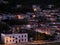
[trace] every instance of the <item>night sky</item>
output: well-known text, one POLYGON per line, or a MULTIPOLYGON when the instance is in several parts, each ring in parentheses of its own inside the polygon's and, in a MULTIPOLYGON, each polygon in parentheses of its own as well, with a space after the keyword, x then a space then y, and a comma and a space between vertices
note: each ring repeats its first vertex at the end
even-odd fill
POLYGON ((32 5, 34 4, 41 5, 43 9, 44 6, 44 9, 47 5, 52 4, 54 4, 58 9, 60 7, 59 4, 60 6, 60 1, 58 0, 6 0, 10 3, 6 4, 0 3, 0 12, 14 12, 12 13, 20 12, 26 12, 30 11, 31 13, 32 9, 32 5), (14 8, 16 7, 16 4, 24 5, 20 8, 18 9, 14 8), (25 11, 23 11, 23 10, 24 10, 25 11))

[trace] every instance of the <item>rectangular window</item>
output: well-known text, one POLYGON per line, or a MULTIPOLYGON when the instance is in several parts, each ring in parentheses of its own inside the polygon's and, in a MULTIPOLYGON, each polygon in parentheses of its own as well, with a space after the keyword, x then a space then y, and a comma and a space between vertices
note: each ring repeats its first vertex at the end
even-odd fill
POLYGON ((26 38, 26 35, 25 36, 26 38))
POLYGON ((17 44, 17 41, 16 42, 17 44))
POLYGON ((11 39, 11 36, 10 37, 11 39))
POLYGON ((23 38, 23 35, 22 36, 23 38))
POLYGON ((16 39, 17 41, 17 36, 16 39))
POLYGON ((20 39, 19 42, 20 44, 20 39))
POLYGON ((20 39, 20 36, 19 37, 20 39))
POLYGON ((13 37, 14 39, 14 36, 13 37))
POLYGON ((11 40, 10 41, 11 43, 11 40))
POLYGON ((14 40, 13 41, 14 43, 14 40))
POLYGON ((23 39, 22 40, 23 42, 23 39))
POLYGON ((26 42, 26 39, 25 40, 26 42))

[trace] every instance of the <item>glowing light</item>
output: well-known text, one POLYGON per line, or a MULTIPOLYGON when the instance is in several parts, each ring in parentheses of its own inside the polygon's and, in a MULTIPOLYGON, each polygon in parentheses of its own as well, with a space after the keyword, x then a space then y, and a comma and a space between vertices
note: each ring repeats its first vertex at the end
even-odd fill
POLYGON ((17 27, 17 28, 18 33, 20 28, 18 27, 17 27))
POLYGON ((14 38, 10 38, 8 35, 6 38, 5 36, 5 43, 7 43, 7 40, 10 44, 10 39, 11 41, 15 39, 14 38))
POLYGON ((51 17, 51 15, 47 15, 47 14, 44 16, 51 17))
POLYGON ((5 36, 5 34, 0 34, 3 36, 5 36))
POLYGON ((27 25, 27 28, 31 28, 31 25, 27 25))
POLYGON ((32 15, 33 18, 37 16, 36 15, 32 15))
POLYGON ((48 32, 45 32, 45 34, 48 34, 48 32))
POLYGON ((57 30, 60 30, 58 27, 57 30))
POLYGON ((2 19, 2 16, 0 16, 0 19, 2 19))
POLYGON ((19 30, 19 27, 17 27, 17 30, 19 30))
POLYGON ((51 21, 55 21, 55 19, 54 18, 50 18, 51 21))
POLYGON ((53 24, 56 24, 54 21, 53 24))
POLYGON ((34 11, 37 11, 36 7, 35 9, 34 7, 34 11))
POLYGON ((52 5, 48 5, 49 8, 52 8, 54 6, 52 5))
POLYGON ((17 15, 18 19, 23 19, 23 16, 21 15, 17 15))
POLYGON ((15 6, 18 8, 20 8, 22 6, 18 4, 18 5, 15 6))

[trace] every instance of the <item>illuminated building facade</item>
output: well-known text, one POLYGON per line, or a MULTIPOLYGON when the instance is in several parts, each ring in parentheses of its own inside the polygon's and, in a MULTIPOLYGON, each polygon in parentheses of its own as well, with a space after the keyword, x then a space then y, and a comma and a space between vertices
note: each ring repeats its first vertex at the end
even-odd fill
POLYGON ((24 42, 28 42, 28 34, 26 33, 22 33, 20 34, 1 34, 2 42, 6 44, 18 43, 24 42))

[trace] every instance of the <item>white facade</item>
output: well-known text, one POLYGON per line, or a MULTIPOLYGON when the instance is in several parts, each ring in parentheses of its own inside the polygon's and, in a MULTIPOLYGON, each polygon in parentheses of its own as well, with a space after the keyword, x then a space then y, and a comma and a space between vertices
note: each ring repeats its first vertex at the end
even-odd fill
POLYGON ((29 42, 28 41, 28 34, 26 33, 22 33, 20 34, 1 34, 1 36, 2 40, 1 38, 2 42, 4 42, 6 44, 17 43, 29 42))

